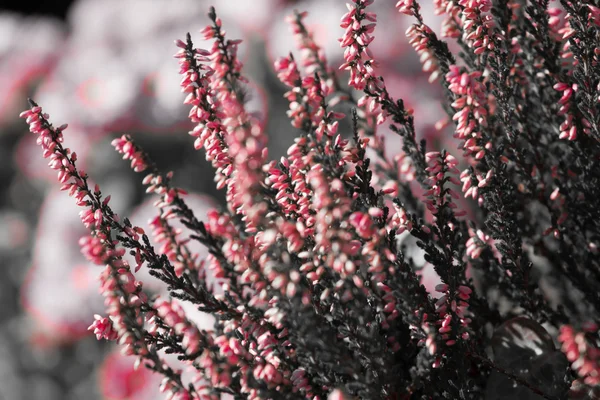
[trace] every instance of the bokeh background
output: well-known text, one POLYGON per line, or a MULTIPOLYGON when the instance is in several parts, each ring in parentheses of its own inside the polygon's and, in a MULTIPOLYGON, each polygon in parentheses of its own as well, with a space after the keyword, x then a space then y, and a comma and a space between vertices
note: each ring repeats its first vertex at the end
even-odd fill
MULTIPOLYGON (((79 0, 75 1, 0 3, 0 273, 0 400, 158 399, 156 378, 143 369, 133 372, 131 360, 123 358, 112 345, 97 341, 87 330, 96 312, 102 314, 102 299, 97 289, 98 268, 88 264, 79 251, 78 238, 85 233, 78 216, 78 209, 64 193, 60 193, 53 173, 48 169, 24 122, 16 117, 27 107, 26 97, 32 97, 49 113, 54 124, 69 123, 65 143, 79 154, 79 162, 106 193, 110 193, 116 211, 144 227, 151 214, 150 199, 145 196, 139 179, 110 147, 111 139, 129 132, 164 170, 174 170, 176 184, 189 190, 191 204, 200 216, 224 199, 214 188, 211 166, 204 161, 204 153, 195 151, 188 134, 187 106, 183 106, 173 40, 191 32, 196 44, 202 48, 199 31, 208 24, 208 6, 215 5, 230 38, 244 38, 239 52, 249 78, 250 110, 258 115, 268 133, 271 158, 283 155, 297 133, 285 117, 287 105, 282 96, 286 89, 278 81, 272 67, 274 59, 295 50, 293 36, 283 18, 296 9, 309 12, 307 23, 332 64, 338 65, 343 55, 337 40, 343 34, 338 22, 346 10, 343 0, 176 0, 79 0)), ((444 116, 438 102, 441 95, 438 84, 430 85, 404 35, 412 20, 394 10, 396 0, 380 0, 373 6, 380 18, 372 47, 391 94, 414 109, 418 134, 428 138, 433 147, 449 146, 433 128, 444 116)), ((400 151, 399 140, 383 125, 380 132, 386 136, 390 156, 400 151)), ((423 13, 433 30, 440 28, 429 2, 423 2, 423 13)))

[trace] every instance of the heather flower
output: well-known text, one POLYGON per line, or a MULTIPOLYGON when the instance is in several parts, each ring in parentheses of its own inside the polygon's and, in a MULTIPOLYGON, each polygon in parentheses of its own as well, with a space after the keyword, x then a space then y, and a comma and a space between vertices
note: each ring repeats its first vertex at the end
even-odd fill
POLYGON ((48 193, 41 210, 32 255, 31 265, 27 273, 25 281, 21 288, 21 300, 24 307, 33 318, 36 326, 51 341, 66 342, 80 338, 86 333, 94 314, 103 314, 104 309, 102 296, 98 294, 98 266, 90 264, 81 252, 78 244, 79 238, 87 233, 78 215, 78 207, 68 199, 67 193, 53 190, 48 193))
POLYGON ((93 324, 88 327, 88 330, 92 330, 98 339, 103 338, 107 340, 116 340, 118 337, 118 333, 114 329, 112 323, 110 319, 106 317, 101 317, 99 314, 94 315, 95 320, 93 324))

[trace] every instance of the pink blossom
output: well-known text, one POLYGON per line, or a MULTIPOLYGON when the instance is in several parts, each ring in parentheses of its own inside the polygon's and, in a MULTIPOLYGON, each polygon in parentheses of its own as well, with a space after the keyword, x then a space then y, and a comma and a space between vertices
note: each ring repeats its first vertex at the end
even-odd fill
POLYGON ((118 338, 118 334, 113 328, 111 320, 107 317, 103 317, 97 314, 94 315, 95 320, 93 324, 87 330, 93 330, 94 334, 99 341, 102 337, 107 340, 115 340, 118 338))

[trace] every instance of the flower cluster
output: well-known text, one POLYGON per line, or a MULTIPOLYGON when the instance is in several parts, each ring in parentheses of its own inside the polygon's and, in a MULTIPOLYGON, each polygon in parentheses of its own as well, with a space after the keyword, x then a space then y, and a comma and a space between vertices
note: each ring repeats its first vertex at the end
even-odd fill
POLYGON ((572 368, 576 372, 578 379, 573 385, 579 391, 586 386, 594 388, 594 396, 599 395, 598 387, 600 384, 600 351, 598 348, 598 326, 594 323, 586 323, 581 331, 576 331, 571 325, 565 325, 560 329, 559 340, 562 345, 562 350, 572 364, 572 368))
POLYGON ((270 161, 265 128, 246 108, 245 80, 237 51, 241 41, 228 39, 214 8, 209 11, 210 25, 202 30, 202 39, 213 43, 209 50, 195 48, 191 35, 176 41, 179 70, 196 150, 202 148, 215 170, 216 188, 225 190, 226 206, 199 217, 186 205, 186 192, 172 184, 173 173, 162 174, 144 150, 126 134, 112 143, 135 172, 144 172, 146 192, 158 198, 150 229, 159 247, 155 249, 143 229, 116 215, 97 186, 92 189, 87 174, 78 167, 76 154, 63 146, 65 126, 54 127, 36 102, 23 115, 61 185, 81 208, 81 220, 91 233, 79 241, 85 258, 104 268, 99 279, 108 317, 96 316, 91 328, 99 339, 115 340, 142 365, 165 377, 160 388, 171 399, 218 399, 223 395, 253 399, 435 398, 482 399, 500 375, 512 383, 506 389, 507 398, 517 398, 522 391, 547 398, 574 392, 598 393, 598 324, 583 322, 600 319, 600 262, 596 254, 600 236, 600 144, 598 132, 598 9, 565 3, 570 31, 559 38, 555 12, 538 1, 522 11, 517 5, 494 7, 487 1, 438 1, 435 9, 446 16, 443 33, 457 43, 445 43, 425 24, 417 0, 397 2, 397 10, 416 21, 407 33, 432 83, 440 76, 448 120, 453 121, 460 154, 432 146, 416 131, 413 112, 389 92, 369 46, 375 40, 376 14, 369 9, 374 0, 354 0, 341 20, 344 60, 339 69, 350 72, 346 88, 304 22, 308 14, 296 12, 288 18, 300 53, 299 61, 291 54, 274 62, 277 76, 286 87, 290 124, 301 133, 282 158, 270 161), (537 336, 547 338, 544 351, 553 351, 553 339, 541 324, 557 335, 576 379, 563 370, 550 373, 559 377, 548 389, 534 378, 537 372, 515 368, 518 349, 535 349, 534 340, 505 333, 516 313, 523 326, 534 326, 537 336), (386 122, 402 139, 402 154, 390 160, 376 126, 386 122), (153 296, 135 274, 142 269, 167 285, 168 294, 153 296), (187 313, 208 313, 215 319, 211 329, 200 328, 187 313), (563 65, 558 55, 567 40, 576 63, 563 65), (190 249, 196 241, 209 251, 203 260, 190 249), (439 284, 424 285, 426 269, 433 270, 439 284), (459 61, 450 50, 453 44, 461 47, 459 61), (178 363, 170 362, 168 354, 177 354, 178 363), (171 225, 178 219, 186 229, 171 225))

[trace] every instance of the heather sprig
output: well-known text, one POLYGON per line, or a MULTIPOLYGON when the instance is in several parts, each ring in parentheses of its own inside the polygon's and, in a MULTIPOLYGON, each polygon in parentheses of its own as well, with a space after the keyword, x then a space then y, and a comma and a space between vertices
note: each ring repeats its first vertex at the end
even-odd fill
POLYGON ((305 24, 306 13, 296 12, 288 18, 301 56, 290 54, 275 61, 276 76, 286 87, 287 115, 299 135, 280 160, 269 160, 266 130, 246 109, 246 81, 237 51, 241 41, 229 39, 213 7, 208 14, 212 23, 201 31, 203 39, 214 42, 210 50, 194 48, 191 35, 176 41, 179 70, 196 149, 203 149, 214 170, 217 189, 225 189, 226 206, 197 217, 186 204, 185 191, 172 185, 172 173, 162 174, 146 153, 126 134, 112 143, 136 172, 144 172, 146 192, 157 197, 157 215, 149 222, 157 249, 142 229, 117 218, 98 188, 91 190, 87 175, 76 166, 77 156, 62 145, 65 126, 54 128, 36 103, 23 113, 63 187, 83 209, 81 219, 91 233, 79 242, 86 258, 106 268, 100 278, 108 316, 96 315, 90 328, 98 338, 117 341, 143 364, 165 377, 161 389, 174 399, 213 399, 228 393, 235 398, 340 399, 350 396, 367 399, 424 398, 482 399, 504 379, 507 399, 520 393, 551 399, 562 393, 597 395, 600 385, 598 325, 600 309, 600 154, 598 126, 598 25, 600 10, 594 6, 564 1, 560 11, 543 1, 525 5, 513 1, 436 0, 436 13, 445 14, 441 39, 425 23, 417 0, 399 0, 395 9, 415 21, 406 34, 432 84, 439 80, 444 94, 443 108, 453 122, 457 149, 433 149, 416 129, 414 112, 392 97, 369 46, 375 39, 377 17, 370 7, 375 0, 353 0, 341 20, 344 62, 335 69, 305 24), (402 153, 389 160, 385 141, 376 128, 385 122, 402 138, 402 153), (142 268, 167 285, 167 293, 154 298, 133 275, 142 268), (213 329, 200 329, 185 313, 182 303, 215 317, 213 329), (174 354, 194 378, 187 384, 180 370, 164 361, 163 353, 174 354), (421 276, 423 267, 431 267, 441 282, 428 292, 421 276), (209 250, 205 260, 190 250, 194 240, 209 250), (538 366, 548 358, 551 371, 540 381, 538 366), (348 87, 341 83, 339 70, 349 72, 348 87), (350 114, 340 112, 339 103, 352 106, 350 114), (134 269, 123 257, 128 251, 134 259, 134 269), (412 179, 422 187, 423 193, 412 191, 412 179), (186 229, 172 227, 177 218, 186 229))

